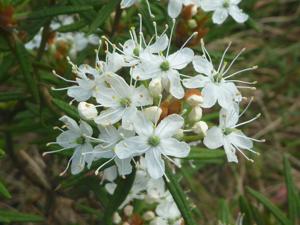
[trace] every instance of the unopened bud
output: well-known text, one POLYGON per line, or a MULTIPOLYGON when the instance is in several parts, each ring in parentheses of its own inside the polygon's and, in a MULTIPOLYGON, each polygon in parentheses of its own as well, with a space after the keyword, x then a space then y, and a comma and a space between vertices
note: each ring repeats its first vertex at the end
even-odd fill
POLYGON ((195 106, 197 107, 193 107, 193 108, 190 113, 189 112, 188 118, 191 122, 195 122, 199 121, 202 117, 202 108, 199 106, 195 106))
POLYGON ((162 109, 156 106, 151 106, 153 107, 149 107, 143 110, 145 117, 149 120, 156 124, 160 117, 162 113, 162 109))
POLYGON ((118 212, 115 212, 113 215, 113 216, 112 220, 114 224, 119 224, 123 221, 122 220, 118 212))
POLYGON ((153 211, 146 211, 143 215, 143 219, 146 221, 150 221, 154 219, 155 217, 155 215, 153 211))
POLYGON ((184 134, 184 130, 182 129, 178 129, 174 136, 176 139, 181 140, 183 138, 184 134))
POLYGON ((91 120, 95 118, 98 114, 97 110, 95 106, 95 105, 85 102, 80 102, 78 106, 78 110, 79 114, 81 117, 82 118, 87 120, 91 120))
POLYGON ((195 19, 192 19, 188 20, 188 27, 191 29, 193 29, 197 27, 197 21, 195 19))
POLYGON ((193 132, 197 134, 201 134, 201 135, 205 136, 208 129, 208 126, 206 122, 202 121, 197 121, 199 122, 196 122, 192 128, 193 132))
POLYGON ((150 94, 154 97, 157 97, 161 95, 163 89, 161 79, 159 78, 155 78, 154 80, 153 78, 149 84, 149 90, 150 94))
POLYGON ((201 105, 203 102, 203 97, 201 95, 197 95, 195 94, 190 96, 189 96, 186 101, 187 101, 188 104, 193 107, 201 105))
POLYGON ((133 206, 129 205, 127 205, 124 209, 124 214, 128 217, 132 215, 134 209, 133 206))

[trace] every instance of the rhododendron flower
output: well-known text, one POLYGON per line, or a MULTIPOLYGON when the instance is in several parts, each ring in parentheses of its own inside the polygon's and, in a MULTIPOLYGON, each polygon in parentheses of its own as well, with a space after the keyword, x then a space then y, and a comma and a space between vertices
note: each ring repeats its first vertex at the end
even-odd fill
POLYGON ((115 148, 115 152, 120 159, 122 159, 144 154, 145 152, 145 159, 147 170, 151 177, 155 179, 162 177, 165 173, 165 164, 162 156, 166 157, 168 160, 170 156, 182 158, 185 157, 189 154, 190 147, 187 143, 179 141, 172 137, 183 125, 184 121, 182 117, 178 115, 174 114, 169 116, 165 118, 155 127, 153 123, 146 118, 143 113, 137 113, 137 115, 134 122, 134 129, 138 135, 138 136, 131 137, 124 140, 117 144, 115 148))
POLYGON ((232 16, 235 21, 239 23, 243 23, 248 19, 248 15, 243 12, 238 6, 238 4, 242 1, 240 0, 201 0, 200 3, 201 8, 205 11, 214 11, 213 16, 212 18, 214 23, 218 24, 222 24, 226 19, 229 15, 232 16))

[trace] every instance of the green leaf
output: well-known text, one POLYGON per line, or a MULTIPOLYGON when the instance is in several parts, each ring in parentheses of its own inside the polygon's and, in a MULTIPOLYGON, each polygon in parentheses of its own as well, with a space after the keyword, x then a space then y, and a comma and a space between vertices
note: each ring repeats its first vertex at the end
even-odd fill
POLYGON ((90 34, 96 31, 98 27, 100 27, 107 19, 112 12, 120 1, 121 0, 111 0, 111 1, 103 6, 99 11, 96 18, 94 20, 91 25, 88 33, 90 34))
POLYGON ((258 192, 254 190, 249 187, 247 187, 247 190, 249 194, 255 198, 269 210, 278 221, 279 222, 283 225, 292 225, 291 221, 287 218, 283 212, 268 199, 265 196, 258 192))
POLYGON ((18 40, 16 40, 16 56, 21 68, 21 70, 25 79, 25 81, 27 84, 29 90, 37 103, 39 104, 40 100, 39 95, 39 91, 37 82, 32 72, 33 72, 32 66, 30 61, 30 57, 27 51, 22 43, 18 40))
POLYGON ((166 166, 165 171, 167 178, 168 176, 169 181, 165 181, 167 187, 173 197, 174 200, 184 219, 186 225, 196 225, 198 224, 194 221, 193 216, 191 212, 191 207, 190 207, 186 197, 186 195, 181 188, 178 180, 169 168, 166 166))
POLYGON ((297 219, 300 215, 300 202, 296 187, 293 181, 292 175, 291 172, 291 167, 287 156, 285 156, 284 159, 284 171, 285 181, 287 189, 288 195, 288 214, 291 221, 295 224, 297 219))
POLYGON ((0 93, 0 102, 12 101, 17 100, 23 99, 27 96, 22 93, 18 91, 9 91, 11 92, 6 92, 0 93))
POLYGON ((248 202, 245 197, 241 196, 239 198, 239 202, 241 213, 243 213, 245 215, 244 218, 243 223, 244 221, 244 225, 252 225, 253 217, 253 212, 252 212, 250 204, 248 202))
POLYGON ((208 160, 217 159, 224 160, 225 158, 225 151, 221 150, 209 150, 205 148, 196 147, 192 147, 189 156, 187 157, 188 159, 199 160, 208 160))
POLYGON ((227 203, 224 199, 220 199, 219 203, 218 212, 218 217, 219 221, 220 221, 224 224, 229 225, 230 223, 230 212, 229 207, 227 203))
POLYGON ((61 111, 65 112, 66 114, 74 119, 75 119, 79 120, 80 118, 79 114, 77 113, 77 109, 73 106, 61 100, 53 98, 52 101, 54 105, 58 107, 61 111))
POLYGON ((86 26, 87 24, 84 20, 80 20, 78 21, 77 21, 71 24, 65 25, 60 27, 55 31, 63 33, 66 32, 75 32, 86 26))
POLYGON ((40 222, 44 221, 44 218, 40 216, 36 215, 34 215, 22 213, 15 211, 11 211, 0 209, 0 222, 10 223, 13 222, 40 222))
POLYGON ((78 13, 90 10, 94 10, 92 6, 85 5, 83 6, 54 6, 45 8, 31 13, 26 17, 29 19, 39 19, 47 17, 54 17, 59 15, 63 15, 70 14, 78 13))
POLYGON ((110 225, 112 224, 112 220, 113 214, 119 207, 123 202, 125 200, 131 189, 135 179, 135 169, 133 169, 132 173, 125 178, 119 177, 117 181, 117 186, 111 198, 109 203, 106 207, 105 214, 104 212, 105 218, 105 223, 106 225, 110 225))
POLYGON ((8 199, 11 198, 11 195, 2 182, 0 180, 0 195, 1 195, 6 198, 8 199))

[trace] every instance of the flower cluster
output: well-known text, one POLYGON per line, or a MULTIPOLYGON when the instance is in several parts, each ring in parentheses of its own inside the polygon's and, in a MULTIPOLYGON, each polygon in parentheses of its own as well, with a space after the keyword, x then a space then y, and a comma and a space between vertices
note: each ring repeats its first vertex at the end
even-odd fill
MULTIPOLYGON (((255 83, 232 79, 238 74, 256 69, 255 66, 231 73, 231 67, 244 50, 240 51, 229 65, 225 61, 226 54, 231 44, 225 50, 219 64, 216 68, 202 40, 202 55, 194 54, 193 50, 184 46, 195 34, 194 33, 180 49, 172 53, 170 48, 174 25, 168 38, 167 29, 159 35, 157 31, 148 43, 142 33, 142 19, 140 15, 141 22, 138 35, 134 29, 129 30, 131 38, 118 46, 110 42, 107 38, 103 37, 107 47, 105 61, 99 59, 100 46, 96 56, 95 68, 85 64, 78 67, 69 60, 76 80, 68 80, 54 72, 54 74, 72 85, 64 88, 52 89, 57 90, 67 90, 67 94, 75 101, 79 102, 78 107, 79 114, 82 119, 78 124, 72 119, 65 116, 60 119, 68 130, 63 130, 55 143, 63 147, 60 151, 72 148, 76 148, 69 162, 73 174, 80 173, 86 166, 90 168, 92 162, 104 158, 109 162, 114 161, 117 166, 119 175, 123 176, 132 173, 132 163, 138 161, 140 157, 145 157, 145 167, 151 177, 157 180, 165 175, 165 159, 173 163, 175 158, 184 158, 188 156, 190 151, 190 144, 184 141, 184 137, 193 133, 199 136, 198 141, 203 140, 204 145, 210 149, 224 147, 229 162, 237 162, 236 152, 238 151, 250 160, 241 149, 256 153, 253 149, 253 141, 262 141, 248 137, 237 128, 242 125, 252 121, 260 116, 259 115, 249 121, 238 123, 239 118, 243 115, 249 104, 243 112, 239 114, 239 105, 243 98, 239 89, 247 88, 254 89, 251 85, 255 83), (209 128, 205 121, 201 121, 203 108, 211 108, 216 105, 220 105, 220 126, 209 128), (171 107, 172 102, 177 102, 177 107, 171 107), (184 101, 188 105, 183 107, 184 101), (94 125, 95 130, 89 124, 94 125)), ((96 169, 96 175, 103 166, 96 169)))
MULTIPOLYGON (((212 21, 216 24, 222 24, 226 19, 230 15, 236 22, 240 23, 244 23, 248 19, 248 15, 243 12, 238 6, 241 0, 169 0, 168 7, 168 13, 171 18, 177 18, 181 11, 183 7, 189 5, 193 5, 196 9, 200 7, 203 11, 208 12, 213 11, 212 21)), ((121 4, 121 8, 127 8, 139 1, 137 0, 122 0, 121 4)), ((149 10, 150 14, 152 15, 149 2, 146 0, 149 10)))

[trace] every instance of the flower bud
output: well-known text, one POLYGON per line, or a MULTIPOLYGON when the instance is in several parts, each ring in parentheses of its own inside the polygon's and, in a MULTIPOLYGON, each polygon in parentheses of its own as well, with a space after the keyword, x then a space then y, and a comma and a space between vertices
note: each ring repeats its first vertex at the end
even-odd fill
POLYGON ((134 209, 133 206, 129 205, 127 205, 124 209, 124 214, 128 217, 132 215, 134 209))
POLYGON ((153 78, 149 84, 149 90, 150 94, 154 97, 157 97, 161 95, 163 89, 161 79, 159 78, 155 78, 154 80, 153 78))
POLYGON ((183 138, 184 134, 184 133, 183 129, 178 129, 174 136, 176 139, 181 140, 183 138))
POLYGON ((191 122, 195 122, 199 121, 202 117, 202 110, 200 106, 195 106, 197 107, 194 107, 191 111, 188 116, 188 118, 191 122))
POLYGON ((195 19, 192 19, 188 20, 188 27, 191 29, 195 29, 198 25, 196 20, 195 19))
POLYGON ((120 216, 118 212, 115 212, 113 215, 113 216, 112 220, 114 224, 118 224, 122 222, 122 218, 120 216))
POLYGON ((149 107, 143 110, 143 112, 146 118, 153 122, 153 123, 157 123, 157 122, 159 119, 162 113, 162 109, 156 106, 151 106, 153 107, 149 107))
POLYGON ((195 94, 190 96, 189 96, 186 101, 187 101, 188 104, 193 107, 201 105, 203 102, 203 97, 201 95, 197 95, 195 94))
POLYGON ((192 128, 193 132, 197 134, 201 134, 201 135, 205 136, 208 129, 208 126, 206 122, 202 121, 197 121, 199 122, 196 122, 192 128))
POLYGON ((95 105, 85 102, 80 102, 78 106, 78 110, 79 114, 81 117, 82 118, 87 120, 91 120, 95 118, 98 114, 97 110, 95 106, 95 105))
POLYGON ((155 217, 155 215, 153 211, 146 211, 143 215, 143 219, 146 221, 150 221, 154 219, 155 217))

